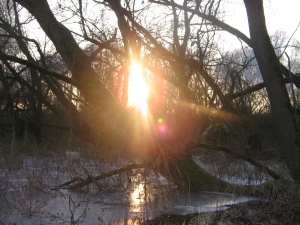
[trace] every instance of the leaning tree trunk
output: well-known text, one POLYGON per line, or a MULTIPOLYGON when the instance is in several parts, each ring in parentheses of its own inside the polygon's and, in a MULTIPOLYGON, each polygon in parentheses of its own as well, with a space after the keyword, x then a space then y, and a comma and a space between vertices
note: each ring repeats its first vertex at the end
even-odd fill
POLYGON ((179 186, 188 188, 191 190, 212 190, 225 191, 228 184, 207 172, 196 163, 191 156, 191 152, 186 150, 173 152, 165 148, 164 145, 160 145, 146 126, 131 115, 110 93, 99 80, 96 73, 91 68, 89 59, 79 47, 71 33, 66 27, 57 21, 50 9, 46 0, 35 1, 29 0, 15 0, 20 4, 26 8, 36 19, 46 34, 53 43, 69 69, 72 73, 72 76, 78 88, 83 95, 93 112, 89 114, 92 127, 96 128, 106 126, 110 128, 110 134, 114 133, 119 139, 127 144, 129 150, 142 159, 145 166, 151 167, 158 172, 171 179, 179 186))
POLYGON ((154 158, 158 153, 153 146, 154 141, 141 124, 137 124, 135 118, 129 114, 125 108, 116 100, 100 81, 100 79, 92 68, 89 58, 79 46, 69 30, 62 24, 57 21, 50 8, 46 0, 37 1, 23 0, 18 0, 17 2, 26 8, 36 19, 46 34, 55 46, 58 53, 59 53, 72 74, 72 79, 74 80, 74 84, 80 91, 92 110, 90 113, 90 125, 93 126, 94 130, 103 130, 103 126, 108 127, 107 130, 113 131, 119 138, 125 140, 130 147, 134 152, 136 154, 147 161, 154 158))
POLYGON ((36 19, 44 31, 53 43, 72 73, 74 81, 78 84, 78 88, 81 92, 94 111, 91 115, 96 115, 90 118, 91 124, 95 127, 104 125, 96 122, 100 121, 110 128, 120 140, 124 141, 134 154, 142 158, 147 165, 151 164, 159 171, 166 176, 176 180, 178 185, 185 186, 189 185, 191 189, 204 190, 210 190, 215 180, 215 186, 220 186, 218 178, 212 179, 212 175, 201 168, 193 161, 189 154, 182 157, 175 157, 172 152, 164 152, 163 146, 158 146, 157 142, 154 137, 141 122, 128 113, 128 111, 106 90, 104 86, 99 80, 96 74, 91 68, 88 58, 80 48, 67 28, 57 21, 50 9, 46 0, 37 1, 23 0, 17 0, 17 2, 26 8, 36 19), (210 182, 210 186, 200 182, 193 182, 196 181, 210 182), (185 165, 193 165, 191 168, 185 165), (189 178, 191 172, 194 174, 189 178), (196 185, 192 188, 191 185, 196 185))
POLYGON ((263 3, 263 0, 244 0, 245 6, 247 11, 249 27, 252 45, 260 70, 265 84, 271 106, 271 110, 273 117, 277 136, 283 158, 284 158, 292 177, 296 181, 300 181, 300 157, 299 134, 297 127, 297 123, 292 105, 291 104, 286 88, 281 69, 280 63, 276 55, 268 34, 265 22, 263 3))

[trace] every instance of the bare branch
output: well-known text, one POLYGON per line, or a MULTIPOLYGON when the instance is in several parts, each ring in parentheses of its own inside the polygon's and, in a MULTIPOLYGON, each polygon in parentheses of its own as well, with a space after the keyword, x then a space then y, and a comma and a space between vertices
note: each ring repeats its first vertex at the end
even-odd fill
POLYGON ((80 177, 76 177, 71 180, 64 183, 56 187, 51 188, 52 190, 65 189, 77 189, 88 185, 98 180, 101 180, 121 173, 135 169, 141 168, 145 168, 147 166, 144 164, 131 164, 127 165, 118 169, 105 173, 98 176, 94 177, 88 174, 88 173, 85 168, 84 170, 88 176, 86 177, 88 178, 84 179, 80 177), (76 183, 70 186, 69 185, 73 183, 76 183))

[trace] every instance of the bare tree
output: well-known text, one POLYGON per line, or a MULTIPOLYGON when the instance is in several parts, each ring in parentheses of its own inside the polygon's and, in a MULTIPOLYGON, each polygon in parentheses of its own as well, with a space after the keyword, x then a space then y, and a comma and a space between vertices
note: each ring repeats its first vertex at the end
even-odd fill
MULTIPOLYGON (((72 128, 79 133, 92 132, 96 137, 113 136, 125 143, 128 151, 142 158, 142 166, 151 168, 171 179, 180 187, 189 187, 193 190, 225 190, 229 185, 225 182, 220 180, 204 170, 193 160, 192 153, 194 148, 207 148, 212 147, 201 143, 194 143, 193 138, 195 134, 194 114, 200 107, 195 107, 195 103, 199 103, 200 94, 204 96, 203 102, 206 107, 212 107, 216 110, 231 110, 233 106, 232 101, 237 98, 267 87, 271 105, 275 104, 274 118, 284 118, 285 124, 281 124, 277 134, 287 142, 296 140, 296 132, 282 134, 282 130, 289 124, 289 129, 294 125, 292 111, 279 112, 275 111, 289 102, 282 73, 276 75, 279 86, 282 90, 281 95, 286 97, 278 100, 276 96, 271 97, 274 90, 268 88, 268 83, 251 86, 246 85, 241 75, 252 59, 251 58, 241 66, 233 68, 227 68, 225 78, 228 85, 224 87, 219 75, 210 63, 217 61, 213 53, 218 51, 214 40, 215 30, 224 29, 241 39, 253 48, 261 70, 263 65, 268 64, 272 68, 274 62, 264 61, 257 54, 262 54, 258 48, 263 48, 256 41, 259 37, 249 18, 250 29, 255 33, 251 40, 241 33, 218 19, 218 14, 221 1, 208 1, 206 5, 201 1, 184 1, 182 5, 177 4, 173 1, 151 1, 147 7, 158 7, 166 11, 166 21, 172 21, 172 27, 165 30, 161 27, 151 28, 138 17, 134 8, 126 0, 124 8, 119 0, 105 1, 91 1, 97 6, 115 13, 117 20, 117 32, 111 32, 108 36, 102 30, 104 25, 96 26, 96 22, 85 18, 84 7, 81 0, 72 12, 81 27, 82 34, 77 30, 73 30, 58 20, 47 1, 14 0, 20 5, 24 7, 34 18, 55 47, 67 69, 67 73, 50 71, 47 61, 41 59, 45 56, 40 53, 40 60, 36 60, 30 53, 26 54, 26 45, 22 49, 24 39, 22 33, 17 33, 17 38, 21 38, 18 44, 26 57, 17 57, 5 52, 0 52, 0 59, 21 85, 29 90, 47 107, 53 111, 57 110, 42 94, 40 88, 23 79, 21 75, 28 67, 32 76, 38 77, 56 96, 59 102, 70 110, 72 128), (130 61, 133 56, 154 76, 158 76, 172 85, 172 100, 177 103, 173 106, 176 128, 174 134, 174 142, 170 144, 157 139, 145 123, 132 115, 128 110, 119 100, 102 77, 101 70, 107 68, 119 79, 116 86, 118 90, 123 85, 124 98, 126 98, 126 78, 122 84, 121 73, 125 78, 128 74, 130 61), (72 101, 75 96, 72 92, 73 87, 79 91, 75 99, 85 107, 85 117, 82 118, 80 111, 72 101), (194 100, 193 91, 198 88, 204 91, 198 91, 198 99, 194 100), (90 48, 83 50, 80 46, 81 42, 90 48), (164 36, 158 31, 166 31, 164 36), (22 65, 18 69, 12 65, 22 65)), ((262 168, 264 167, 248 157, 221 146, 214 147, 214 149, 232 154, 262 168)), ((292 153, 297 156, 294 162, 289 161, 293 157, 290 153, 286 154, 286 162, 292 166, 298 159, 296 145, 291 142, 288 146, 293 147, 292 153)), ((277 72, 281 69, 285 76, 289 75, 293 77, 292 81, 297 85, 297 80, 295 76, 279 63, 276 57, 277 72)), ((294 179, 298 180, 298 168, 290 166, 290 171, 294 179)), ((245 1, 250 19, 254 10, 245 1)), ((266 168, 267 172, 277 180, 280 176, 266 168)), ((258 14, 263 17, 262 5, 258 14)), ((264 33, 263 37, 269 41, 268 34, 264 33)), ((263 77, 271 82, 273 77, 263 77)), ((16 30, 12 29, 11 34, 15 35, 16 30)), ((268 43, 269 50, 274 48, 268 43)), ((263 26, 263 19, 258 25, 263 26)), ((67 117, 65 113, 62 117, 67 117)), ((282 148, 286 147, 283 143, 282 148)))
POLYGON ((281 149, 281 153, 285 160, 291 175, 295 181, 300 181, 300 159, 299 136, 299 131, 295 111, 292 106, 286 88, 283 78, 281 66, 270 40, 265 23, 265 20, 263 8, 263 2, 261 1, 244 0, 247 11, 249 27, 252 45, 268 93, 268 97, 270 101, 272 114, 275 121, 275 124, 277 136, 281 149))

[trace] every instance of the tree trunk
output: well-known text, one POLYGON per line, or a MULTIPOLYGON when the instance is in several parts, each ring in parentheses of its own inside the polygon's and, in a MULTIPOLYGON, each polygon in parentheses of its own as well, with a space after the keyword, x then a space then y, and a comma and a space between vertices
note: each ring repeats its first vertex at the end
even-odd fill
POLYGON ((159 165, 156 169, 157 171, 169 180, 173 182, 178 188, 182 190, 197 191, 206 191, 229 192, 233 192, 231 184, 224 181, 216 177, 201 167, 194 161, 193 157, 190 154, 185 157, 181 159, 177 159, 176 161, 169 160, 168 167, 164 164, 159 165))
POLYGON ((263 0, 244 0, 245 6, 247 11, 249 27, 252 45, 260 70, 265 84, 271 106, 271 110, 273 117, 278 141, 281 149, 281 153, 287 165, 291 175, 295 181, 300 181, 300 157, 299 136, 297 122, 294 113, 286 88, 281 69, 280 63, 276 55, 268 34, 265 22, 263 3, 263 0))

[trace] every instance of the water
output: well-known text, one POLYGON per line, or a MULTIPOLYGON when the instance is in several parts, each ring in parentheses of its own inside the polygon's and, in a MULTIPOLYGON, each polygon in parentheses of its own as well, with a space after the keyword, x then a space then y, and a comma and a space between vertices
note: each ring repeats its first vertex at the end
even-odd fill
POLYGON ((0 174, 0 224, 68 224, 111 224, 115 225, 132 224, 139 224, 159 217, 163 215, 189 215, 226 209, 229 205, 255 200, 254 198, 221 193, 206 192, 190 193, 179 193, 174 186, 166 181, 163 177, 156 175, 152 172, 141 169, 128 172, 99 181, 80 190, 71 190, 65 189, 51 190, 51 187, 59 185, 73 178, 86 175, 83 167, 92 175, 96 176, 103 172, 110 171, 127 164, 127 160, 121 160, 117 164, 99 163, 88 160, 84 160, 72 153, 72 157, 54 159, 56 158, 42 158, 26 157, 19 166, 13 170, 1 169, 0 174))

